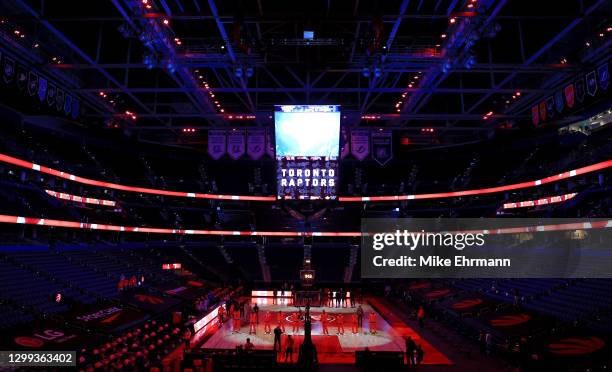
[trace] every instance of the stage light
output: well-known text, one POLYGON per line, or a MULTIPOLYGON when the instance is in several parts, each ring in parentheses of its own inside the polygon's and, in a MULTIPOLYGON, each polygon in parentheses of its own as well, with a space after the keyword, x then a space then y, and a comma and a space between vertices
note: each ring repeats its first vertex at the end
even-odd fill
POLYGON ((450 18, 449 20, 450 24, 452 24, 456 23, 456 18, 452 17, 454 18, 450 18))
POLYGON ((370 76, 370 70, 368 68, 364 67, 362 70, 362 75, 367 78, 370 76))
POLYGON ((447 37, 447 34, 441 34, 441 38, 444 39, 447 37))
POLYGON ((242 67, 237 67, 235 70, 235 75, 237 78, 241 78, 243 74, 242 67))
POLYGON ((164 18, 162 22, 163 22, 164 25, 169 25, 170 22, 169 21, 167 18, 164 18))
POLYGON ((246 71, 246 76, 249 78, 253 76, 254 70, 252 67, 248 67, 246 71))
POLYGON ((377 79, 378 78, 382 75, 382 73, 381 69, 377 67, 377 68, 374 69, 374 75, 377 79))

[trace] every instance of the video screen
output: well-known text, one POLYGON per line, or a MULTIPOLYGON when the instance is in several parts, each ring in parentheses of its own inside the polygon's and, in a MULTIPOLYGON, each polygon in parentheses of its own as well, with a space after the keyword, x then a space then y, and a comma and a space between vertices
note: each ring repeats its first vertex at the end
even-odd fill
POLYGON ((322 157, 336 159, 339 153, 340 119, 340 106, 336 105, 283 105, 275 107, 275 123, 276 157, 322 157))

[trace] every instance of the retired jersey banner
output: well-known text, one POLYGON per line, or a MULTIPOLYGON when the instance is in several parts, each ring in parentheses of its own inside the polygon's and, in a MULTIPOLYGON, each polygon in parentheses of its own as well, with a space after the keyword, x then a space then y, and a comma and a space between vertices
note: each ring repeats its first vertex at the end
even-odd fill
POLYGON ((250 158, 254 160, 258 160, 264 155, 265 151, 265 129, 249 129, 247 132, 247 153, 250 158))
POLYGON ((38 86, 38 96, 40 101, 43 102, 45 101, 47 93, 47 80, 41 76, 39 77, 38 86))
POLYGON ((381 165, 384 165, 391 160, 393 156, 392 145, 392 132, 387 130, 376 130, 371 133, 372 149, 372 156, 375 161, 381 165))
POLYGON ((581 77, 575 81, 575 95, 578 102, 583 102, 586 93, 586 89, 584 77, 581 77))
POLYGON ((234 160, 237 160, 245 154, 245 134, 244 130, 240 129, 233 129, 229 134, 227 143, 229 156, 234 160))
POLYGON ((609 85, 609 72, 608 63, 606 62, 598 67, 597 69, 599 82, 599 86, 604 90, 608 90, 607 89, 609 85))
POLYGON ((594 71, 590 71, 586 76, 586 85, 587 93, 592 96, 596 95, 597 87, 597 79, 596 72, 594 71))
POLYGON ((223 156, 226 152, 226 134, 224 130, 208 130, 208 153, 213 159, 217 160, 223 156))
POLYGON ((345 127, 341 127, 340 140, 340 159, 343 159, 350 154, 350 143, 348 133, 348 129, 345 127))
POLYGON ((274 129, 272 128, 267 128, 266 131, 266 152, 270 157, 274 158, 275 156, 275 152, 274 133, 274 129))
POLYGON ((38 88, 38 76, 35 72, 31 71, 29 72, 28 85, 28 92, 30 96, 33 96, 37 94, 38 88))
POLYGON ((361 161, 365 159, 369 155, 370 151, 370 131, 367 129, 352 129, 351 132, 351 154, 357 159, 361 161))
POLYGON ((566 102, 568 107, 571 108, 574 106, 574 84, 570 84, 564 88, 564 93, 566 102))
POLYGON ((539 122, 539 110, 538 105, 534 105, 531 110, 532 116, 532 123, 537 126, 539 122))

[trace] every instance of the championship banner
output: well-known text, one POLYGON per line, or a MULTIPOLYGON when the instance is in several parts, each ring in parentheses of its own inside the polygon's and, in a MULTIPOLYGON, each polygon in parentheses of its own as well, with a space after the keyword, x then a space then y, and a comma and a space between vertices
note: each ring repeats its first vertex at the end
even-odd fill
POLYGON ((72 101, 71 116, 74 120, 75 119, 78 117, 79 113, 80 104, 79 100, 73 98, 72 101))
POLYGON ((555 115, 555 102, 553 96, 551 96, 546 99, 546 110, 548 117, 552 119, 555 115))
POLYGON ((38 76, 35 72, 31 71, 29 72, 28 85, 28 92, 30 96, 35 96, 33 95, 37 94, 38 88, 38 76))
POLYGON ((265 129, 249 129, 247 132, 247 155, 253 160, 259 160, 264 154, 266 149, 265 146, 265 129))
POLYGON ((245 154, 245 134, 244 130, 240 129, 233 129, 229 134, 227 143, 228 151, 229 156, 234 160, 237 160, 245 154))
POLYGON ((575 88, 575 95, 578 102, 583 102, 586 92, 585 82, 583 77, 577 79, 574 84, 575 88))
POLYGON ((352 129, 351 132, 351 154, 358 160, 362 161, 369 155, 370 151, 370 131, 366 129, 352 129))
POLYGON ((563 97, 563 92, 561 91, 557 91, 554 96, 555 102, 555 107, 557 112, 560 113, 562 112, 565 105, 563 97))
POLYGON ((54 85, 50 84, 48 84, 47 93, 47 98, 46 96, 47 104, 51 107, 53 107, 55 105, 56 93, 56 88, 54 85))
POLYGON ((270 157, 274 158, 275 156, 275 151, 274 134, 274 130, 270 128, 266 128, 266 152, 270 157))
POLYGON ((28 78, 27 73, 24 67, 18 64, 16 70, 16 80, 17 86, 19 90, 23 91, 26 89, 28 82, 28 78))
POLYGON ((543 100, 539 105, 539 107, 540 117, 542 121, 545 121, 547 117, 546 114, 546 104, 543 100))
POLYGON ((69 115, 72 109, 72 99, 71 95, 66 94, 65 97, 63 110, 64 112, 64 114, 69 115))
POLYGON ((597 79, 596 72, 593 70, 586 75, 586 85, 587 93, 592 96, 596 95, 597 87, 597 79))
POLYGON ((340 140, 340 159, 344 159, 345 158, 349 155, 350 151, 350 143, 348 133, 348 129, 345 127, 341 127, 340 140))
POLYGON ((572 84, 570 84, 564 88, 564 93, 566 101, 568 107, 571 108, 574 106, 574 85, 572 84))
POLYGON ((4 57, 3 66, 3 79, 7 84, 11 82, 12 82, 13 79, 15 75, 15 61, 9 57, 5 55, 4 57))
POLYGON ((609 85, 609 74, 608 63, 606 62, 598 67, 597 69, 599 81, 599 85, 603 90, 607 90, 607 89, 609 85))
POLYGON ((534 105, 531 110, 532 116, 532 123, 536 126, 538 125, 539 121, 539 110, 538 105, 534 105))
POLYGON ((40 101, 43 102, 45 101, 47 93, 47 80, 41 76, 39 77, 38 86, 38 96, 40 101))
POLYGON ((220 159, 226 152, 226 134, 224 130, 208 130, 208 152, 211 157, 216 160, 220 159))
POLYGON ((55 100, 56 108, 57 111, 61 111, 63 110, 64 102, 64 91, 60 89, 57 89, 55 96, 55 100))
POLYGON ((386 131, 379 130, 377 131, 373 131, 371 136, 372 146, 372 156, 375 161, 381 165, 384 165, 391 160, 393 156, 392 147, 392 135, 391 131, 385 130, 386 131))

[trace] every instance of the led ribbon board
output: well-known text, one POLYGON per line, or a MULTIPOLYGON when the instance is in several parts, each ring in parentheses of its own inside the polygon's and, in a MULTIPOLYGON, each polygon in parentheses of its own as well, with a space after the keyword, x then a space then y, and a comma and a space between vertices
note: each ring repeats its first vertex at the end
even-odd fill
POLYGON ((275 134, 277 169, 277 199, 336 199, 336 193, 338 178, 338 166, 340 127, 340 106, 334 105, 287 105, 283 106, 275 106, 275 134))

